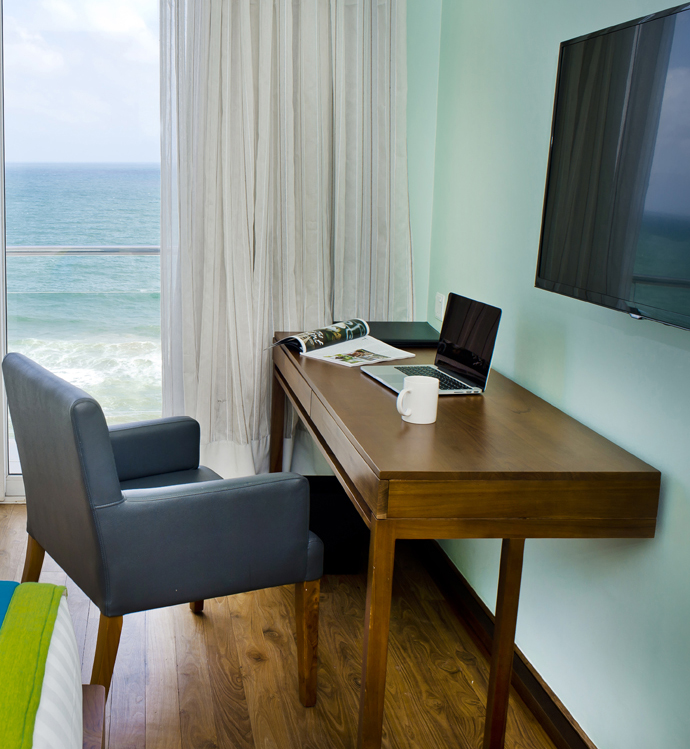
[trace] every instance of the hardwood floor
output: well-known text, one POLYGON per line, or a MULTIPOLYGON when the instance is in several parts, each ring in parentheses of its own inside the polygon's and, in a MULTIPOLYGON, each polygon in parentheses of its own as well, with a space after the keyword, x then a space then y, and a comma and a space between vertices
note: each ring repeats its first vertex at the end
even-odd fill
MULTIPOLYGON (((315 708, 303 708, 299 703, 293 586, 207 601, 202 615, 194 615, 186 605, 125 616, 122 637, 106 711, 106 747, 116 749, 353 749, 356 739, 366 576, 326 576, 322 582, 319 636, 318 696, 315 708)), ((481 748, 488 675, 488 661, 456 618, 431 579, 416 560, 409 542, 402 542, 396 555, 383 743, 387 749, 481 748)), ((47 554, 40 581, 67 585, 69 604, 82 657, 82 678, 86 684, 90 678, 99 619, 99 612, 47 554)), ((0 504, 0 579, 20 579, 26 546, 25 506, 0 504)), ((511 691, 506 749, 554 749, 552 744, 518 697, 511 691)))

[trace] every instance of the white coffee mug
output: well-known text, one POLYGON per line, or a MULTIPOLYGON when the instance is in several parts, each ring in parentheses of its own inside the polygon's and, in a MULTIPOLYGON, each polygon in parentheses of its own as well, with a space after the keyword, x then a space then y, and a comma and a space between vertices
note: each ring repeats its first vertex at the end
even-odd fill
POLYGON ((403 421, 416 424, 428 424, 436 422, 439 387, 439 380, 433 377, 421 376, 405 376, 404 381, 404 388, 399 394, 397 400, 397 410, 402 416, 403 421))

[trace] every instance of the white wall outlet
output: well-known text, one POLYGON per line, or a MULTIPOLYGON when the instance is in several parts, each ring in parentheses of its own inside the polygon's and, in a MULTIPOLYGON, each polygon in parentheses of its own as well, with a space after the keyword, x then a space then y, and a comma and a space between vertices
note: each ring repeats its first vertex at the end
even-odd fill
POLYGON ((442 321, 444 316, 445 311, 446 299, 445 295, 437 292, 435 298, 435 315, 436 319, 442 321))

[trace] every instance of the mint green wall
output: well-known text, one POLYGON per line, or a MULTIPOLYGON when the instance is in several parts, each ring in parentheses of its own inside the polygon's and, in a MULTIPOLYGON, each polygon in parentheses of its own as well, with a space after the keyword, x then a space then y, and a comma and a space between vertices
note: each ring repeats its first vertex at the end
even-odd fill
MULTIPOLYGON (((442 12, 429 288, 427 318, 432 323, 434 292, 456 291, 499 306, 504 310, 495 358, 495 368, 663 471, 661 510, 656 540, 527 541, 517 637, 518 644, 600 749, 688 749, 690 740, 690 334, 535 289, 534 282, 559 41, 663 9, 668 3, 637 0, 444 0, 442 12)), ((446 543, 447 550, 484 600, 494 608, 498 562, 498 541, 459 541, 446 543)), ((420 73, 413 66, 427 51, 429 73, 437 51, 432 34, 409 23, 410 83, 420 73)), ((409 127, 409 155, 430 149, 427 129, 409 127)), ((428 196, 411 189, 412 216, 426 216, 428 196)))
POLYGON ((432 220, 437 101, 442 0, 407 0, 408 111, 407 121, 408 141, 408 175, 410 202, 410 221, 413 250, 414 278, 414 320, 426 320, 432 220))

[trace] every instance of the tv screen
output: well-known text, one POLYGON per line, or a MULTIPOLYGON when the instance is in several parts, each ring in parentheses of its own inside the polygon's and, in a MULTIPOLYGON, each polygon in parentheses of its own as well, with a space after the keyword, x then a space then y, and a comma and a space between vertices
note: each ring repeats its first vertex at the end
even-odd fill
POLYGON ((641 317, 690 329, 690 5, 686 5, 561 43, 536 286, 641 317))

